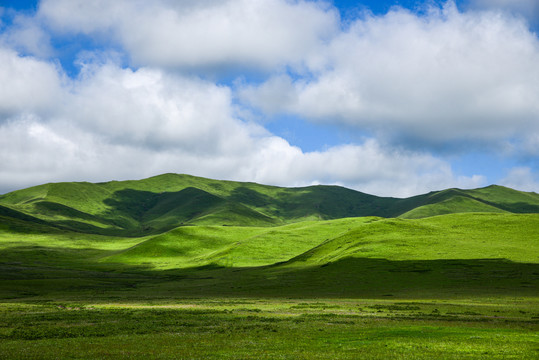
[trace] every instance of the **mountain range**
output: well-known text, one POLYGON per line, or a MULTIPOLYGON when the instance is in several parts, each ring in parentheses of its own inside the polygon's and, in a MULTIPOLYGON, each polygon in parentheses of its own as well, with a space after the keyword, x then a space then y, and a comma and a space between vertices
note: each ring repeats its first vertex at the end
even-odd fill
POLYGON ((12 230, 32 232, 40 232, 60 229, 86 233, 119 236, 139 236, 159 234, 180 226, 197 225, 254 226, 262 227, 282 225, 309 220, 327 220, 354 217, 374 216, 388 218, 416 219, 446 214, 471 212, 508 213, 539 213, 539 194, 532 192, 523 192, 495 185, 473 190, 449 189, 406 198, 380 197, 338 186, 326 186, 322 185, 292 188, 271 186, 248 182, 223 181, 179 174, 164 174, 142 180, 114 181, 99 183, 77 182, 51 183, 11 192, 0 196, 0 223, 12 230))

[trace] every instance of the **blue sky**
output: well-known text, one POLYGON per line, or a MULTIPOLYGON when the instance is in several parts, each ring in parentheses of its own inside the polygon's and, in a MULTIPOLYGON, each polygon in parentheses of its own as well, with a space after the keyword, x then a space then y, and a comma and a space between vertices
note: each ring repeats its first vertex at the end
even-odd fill
POLYGON ((52 0, 30 1, 0 0, 0 101, 0 193, 47 182, 138 179, 167 172, 187 173, 211 178, 250 181, 285 186, 336 184, 379 195, 407 196, 450 187, 475 188, 495 183, 539 193, 539 5, 536 0, 394 1, 316 1, 298 0, 114 1, 52 0))

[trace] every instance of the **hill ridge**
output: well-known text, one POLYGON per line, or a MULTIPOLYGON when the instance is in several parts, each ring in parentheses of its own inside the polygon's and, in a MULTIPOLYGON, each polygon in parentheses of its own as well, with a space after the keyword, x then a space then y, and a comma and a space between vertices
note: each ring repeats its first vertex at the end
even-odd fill
POLYGON ((471 212, 539 213, 539 195, 533 192, 524 192, 497 185, 474 189, 464 189, 452 188, 406 198, 381 197, 335 185, 314 185, 302 187, 282 187, 226 180, 216 180, 185 174, 166 173, 139 180, 112 181, 96 183, 84 182, 71 182, 49 183, 11 192, 0 196, 0 206, 30 216, 56 228, 107 235, 136 236, 162 233, 182 225, 276 226, 306 220, 326 220, 353 217, 375 216, 387 218, 422 218, 444 214, 471 212))

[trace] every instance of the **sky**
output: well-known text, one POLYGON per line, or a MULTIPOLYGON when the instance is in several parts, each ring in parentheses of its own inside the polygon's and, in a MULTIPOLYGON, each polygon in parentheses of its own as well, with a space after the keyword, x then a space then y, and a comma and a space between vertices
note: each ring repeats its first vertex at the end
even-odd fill
POLYGON ((140 179, 164 173, 182 173, 224 180, 248 181, 283 186, 334 184, 381 196, 404 197, 452 187, 475 188, 496 184, 539 193, 539 0, 529 0, 395 1, 307 0, 0 0, 0 194, 48 182, 140 179))

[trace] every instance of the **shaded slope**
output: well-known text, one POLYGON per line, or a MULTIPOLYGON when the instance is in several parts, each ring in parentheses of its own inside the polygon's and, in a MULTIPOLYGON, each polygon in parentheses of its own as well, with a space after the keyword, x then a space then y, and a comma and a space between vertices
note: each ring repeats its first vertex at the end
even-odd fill
POLYGON ((402 199, 374 196, 337 186, 314 186, 298 188, 288 188, 248 183, 207 179, 188 175, 166 174, 145 179, 133 181, 114 181, 103 183, 61 183, 47 184, 17 191, 0 196, 0 205, 42 220, 51 225, 82 232, 111 235, 134 236, 162 233, 180 225, 192 224, 209 225, 271 226, 309 220, 323 220, 367 216, 419 218, 449 213, 470 212, 512 212, 516 213, 539 212, 539 195, 496 186, 473 190, 451 189, 402 199))
MULTIPOLYGON (((58 299, 57 295, 68 296, 102 296, 108 300, 122 296, 148 298, 166 298, 210 296, 271 297, 365 297, 398 296, 414 298, 428 298, 460 296, 536 296, 539 285, 539 241, 539 214, 480 214, 475 213, 446 215, 415 220, 371 218, 353 218, 325 221, 311 221, 273 227, 184 226, 154 237, 124 239, 67 232, 42 234, 16 233, 9 229, 0 232, 1 268, 4 278, 0 285, 0 293, 7 297, 28 297, 38 295, 58 299)), ((12 221, 25 221, 11 216, 12 221)))
POLYGON ((487 204, 470 197, 460 195, 456 195, 449 198, 433 203, 417 207, 399 216, 399 217, 409 219, 415 219, 446 214, 476 212, 482 212, 503 213, 507 211, 487 204))
POLYGON ((513 299, 521 297, 536 298, 539 287, 539 264, 514 262, 502 258, 494 259, 477 258, 473 259, 389 260, 381 258, 364 258, 348 257, 320 266, 290 267, 270 267, 262 269, 248 269, 236 275, 233 270, 218 272, 206 272, 204 276, 215 276, 212 280, 185 283, 180 283, 178 288, 171 290, 196 296, 207 296, 212 295, 223 296, 301 298, 310 299, 339 298, 393 299, 444 299, 459 298, 474 299, 500 297, 513 299))
POLYGON ((520 213, 539 213, 539 194, 523 192, 500 186, 493 185, 484 188, 471 190, 451 189, 435 192, 413 198, 402 200, 405 201, 416 200, 413 207, 399 216, 403 218, 420 218, 445 214, 473 212, 492 212, 501 213, 505 212, 520 213))
POLYGON ((13 232, 18 233, 55 233, 62 230, 61 228, 52 226, 48 223, 40 219, 0 205, 0 231, 9 233, 13 232))
POLYGON ((539 194, 532 192, 524 192, 501 186, 494 185, 479 189, 468 190, 468 193, 475 198, 483 201, 504 210, 515 213, 539 213, 539 194))
POLYGON ((234 225, 265 226, 305 220, 333 219, 346 217, 370 215, 376 213, 385 216, 391 216, 389 209, 394 199, 382 198, 335 186, 317 186, 302 188, 286 188, 228 181, 220 181, 195 177, 187 175, 166 174, 138 181, 109 182, 96 184, 84 183, 67 183, 47 184, 10 193, 0 197, 0 203, 22 212, 33 215, 43 220, 75 230, 113 235, 139 235, 165 231, 182 224, 234 225))

